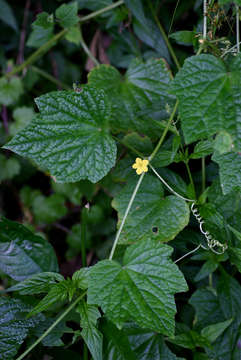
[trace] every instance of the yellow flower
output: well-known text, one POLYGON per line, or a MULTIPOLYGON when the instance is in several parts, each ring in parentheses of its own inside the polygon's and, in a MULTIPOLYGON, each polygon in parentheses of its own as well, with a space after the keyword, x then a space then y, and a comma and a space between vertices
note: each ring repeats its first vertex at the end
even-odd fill
POLYGON ((135 162, 132 166, 133 169, 136 169, 136 173, 139 175, 143 173, 143 172, 147 172, 148 171, 148 167, 149 161, 147 160, 143 160, 139 158, 136 158, 135 162))

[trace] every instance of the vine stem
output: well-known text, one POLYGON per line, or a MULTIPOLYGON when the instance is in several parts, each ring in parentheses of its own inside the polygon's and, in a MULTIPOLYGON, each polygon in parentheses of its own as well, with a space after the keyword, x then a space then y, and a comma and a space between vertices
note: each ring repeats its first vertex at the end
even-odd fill
POLYGON ((201 161, 202 159, 202 192, 206 191, 205 190, 206 184, 206 178, 205 163, 205 157, 202 157, 201 161))
POLYGON ((133 192, 130 200, 127 207, 123 218, 120 226, 117 233, 114 241, 109 258, 110 261, 113 257, 118 241, 124 225, 129 212, 136 196, 138 190, 141 184, 145 174, 143 172, 139 179, 133 192))
MULTIPOLYGON (((110 261, 113 257, 118 241, 124 225, 129 212, 136 196, 138 190, 141 184, 145 174, 143 172, 139 179, 133 192, 131 198, 129 202, 117 233, 110 253, 109 259, 110 261)), ((176 113, 178 105, 178 101, 176 101, 176 103, 165 128, 161 137, 159 141, 151 155, 150 154, 149 161, 153 159, 163 142, 165 138, 167 133, 176 113)))
POLYGON ((157 15, 154 10, 153 6, 150 0, 148 0, 148 3, 153 16, 158 27, 166 44, 174 62, 178 70, 180 70, 181 66, 177 58, 170 42, 166 34, 164 29, 157 16, 157 15))
POLYGON ((185 164, 189 178, 193 191, 193 194, 196 199, 196 197, 195 187, 194 183, 190 169, 188 162, 185 162, 185 164))
POLYGON ((172 112, 165 129, 164 130, 162 135, 156 147, 151 155, 150 154, 149 161, 151 161, 152 160, 158 151, 163 142, 171 124, 175 116, 177 109, 179 101, 177 100, 174 107, 172 112))
POLYGON ((19 356, 16 360, 20 360, 22 359, 35 347, 48 335, 59 322, 73 309, 81 299, 85 296, 87 291, 86 291, 80 295, 68 308, 64 311, 52 325, 38 338, 25 352, 19 356))
POLYGON ((86 44, 83 37, 82 30, 80 27, 80 42, 82 47, 84 51, 87 55, 94 63, 97 66, 101 64, 98 61, 93 55, 86 44))
MULTIPOLYGON (((68 31, 68 29, 63 29, 52 38, 46 43, 44 44, 31 55, 30 55, 28 59, 18 66, 14 67, 11 71, 5 74, 5 77, 9 78, 10 77, 18 73, 23 70, 28 66, 35 62, 39 57, 45 53, 59 41, 68 31)), ((84 16, 80 18, 79 23, 83 23, 102 14, 123 4, 125 0, 119 0, 119 1, 97 11, 91 13, 91 14, 84 16)))
POLYGON ((237 49, 237 53, 241 52, 240 51, 240 27, 239 12, 239 7, 240 6, 236 5, 236 39, 237 49))
POLYGON ((189 252, 185 254, 181 257, 175 261, 173 262, 176 263, 180 261, 191 254, 197 251, 201 246, 201 244, 198 245, 198 246, 189 252))

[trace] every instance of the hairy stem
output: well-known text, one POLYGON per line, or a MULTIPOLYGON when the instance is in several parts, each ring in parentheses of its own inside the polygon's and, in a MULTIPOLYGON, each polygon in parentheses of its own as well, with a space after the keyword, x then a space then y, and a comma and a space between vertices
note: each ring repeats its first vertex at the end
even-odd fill
MULTIPOLYGON (((20 72, 33 63, 41 56, 45 53, 57 43, 60 39, 64 37, 68 31, 68 29, 63 29, 47 42, 38 49, 31 55, 30 55, 28 59, 18 66, 14 67, 11 71, 5 74, 5 77, 10 77, 20 72)), ((125 0, 121 0, 108 6, 100 10, 94 12, 86 16, 81 17, 79 21, 81 23, 85 22, 102 14, 123 4, 125 0)))
POLYGON ((22 354, 15 360, 20 360, 22 359, 34 348, 50 333, 65 316, 73 309, 82 298, 86 295, 86 291, 83 293, 69 306, 58 318, 40 337, 22 354))

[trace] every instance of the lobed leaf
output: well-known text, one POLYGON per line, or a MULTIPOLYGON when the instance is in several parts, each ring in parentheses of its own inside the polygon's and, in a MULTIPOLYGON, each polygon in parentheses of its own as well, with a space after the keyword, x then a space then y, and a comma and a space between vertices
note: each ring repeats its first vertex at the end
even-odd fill
POLYGON ((20 155, 28 157, 35 161, 40 166, 48 169, 57 182, 73 182, 83 179, 88 179, 93 182, 97 182, 108 173, 115 163, 116 153, 116 145, 109 133, 108 123, 111 115, 110 106, 107 97, 103 91, 94 89, 86 86, 81 93, 76 93, 72 91, 64 91, 52 92, 35 99, 41 114, 34 119, 32 123, 14 137, 4 148, 14 151, 20 155))
POLYGON ((230 64, 226 64, 221 60, 211 55, 204 54, 188 58, 174 80, 171 87, 172 92, 178 97, 180 103, 179 108, 183 132, 185 139, 188 144, 197 140, 208 138, 212 135, 220 131, 225 130, 232 136, 234 146, 239 150, 241 147, 241 123, 240 119, 241 105, 240 101, 241 93, 241 55, 237 55, 230 64))
POLYGON ((174 335, 175 322, 174 318, 176 310, 173 294, 187 290, 187 286, 183 276, 175 264, 171 261, 170 256, 172 252, 172 248, 157 241, 146 238, 141 241, 127 248, 123 260, 123 266, 112 260, 106 260, 98 262, 90 271, 89 287, 88 292, 88 303, 99 305, 105 313, 108 318, 115 323, 118 327, 122 327, 125 321, 134 320, 139 326, 153 330, 170 336, 174 335))

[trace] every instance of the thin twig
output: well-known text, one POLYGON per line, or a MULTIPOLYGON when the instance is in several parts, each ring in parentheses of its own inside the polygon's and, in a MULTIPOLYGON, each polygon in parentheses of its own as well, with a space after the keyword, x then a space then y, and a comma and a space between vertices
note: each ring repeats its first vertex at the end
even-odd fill
POLYGON ((23 21, 22 28, 20 36, 20 40, 18 54, 16 63, 19 64, 21 64, 24 60, 24 51, 26 32, 27 22, 29 13, 30 3, 31 5, 31 0, 27 0, 25 4, 23 21))

